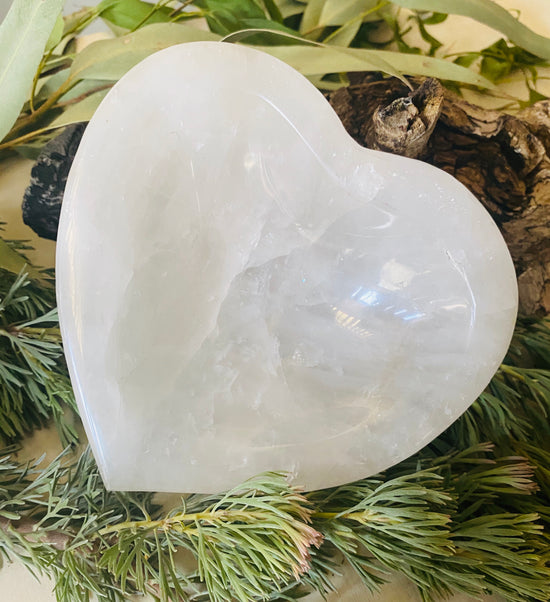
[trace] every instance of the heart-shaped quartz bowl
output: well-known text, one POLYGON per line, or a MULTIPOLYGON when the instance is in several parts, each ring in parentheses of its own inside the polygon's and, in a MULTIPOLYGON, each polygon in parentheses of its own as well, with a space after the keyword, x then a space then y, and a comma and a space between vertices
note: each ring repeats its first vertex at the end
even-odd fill
POLYGON ((371 475, 415 453, 459 417, 487 385, 506 352, 513 330, 518 303, 514 267, 500 232, 479 202, 454 178, 424 163, 362 148, 349 137, 332 108, 310 82, 287 65, 257 50, 225 43, 203 42, 177 45, 154 54, 132 69, 107 95, 88 126, 71 170, 63 204, 57 251, 57 290, 63 339, 75 393, 88 436, 107 487, 117 490, 220 492, 263 470, 283 470, 308 489, 338 485, 371 475))

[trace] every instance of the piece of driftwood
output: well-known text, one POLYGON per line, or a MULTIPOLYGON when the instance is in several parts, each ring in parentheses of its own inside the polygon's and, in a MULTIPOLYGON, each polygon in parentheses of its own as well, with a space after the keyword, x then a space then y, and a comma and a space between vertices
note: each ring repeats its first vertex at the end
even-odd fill
POLYGON ((520 311, 527 315, 541 315, 550 313, 550 101, 542 101, 514 116, 499 111, 487 110, 469 103, 432 80, 413 81, 413 92, 397 79, 375 79, 365 76, 354 80, 350 86, 329 94, 328 99, 350 134, 361 145, 424 160, 452 174, 477 196, 498 224, 510 249, 517 271, 520 296, 520 311))

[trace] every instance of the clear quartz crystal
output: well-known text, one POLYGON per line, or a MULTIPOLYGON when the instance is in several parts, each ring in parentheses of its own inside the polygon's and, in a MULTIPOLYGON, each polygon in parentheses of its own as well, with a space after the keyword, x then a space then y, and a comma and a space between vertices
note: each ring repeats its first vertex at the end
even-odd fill
POLYGON ((303 76, 276 59, 246 47, 204 41, 176 46, 154 54, 129 72, 106 97, 87 129, 71 171, 64 201, 58 241, 57 280, 61 326, 72 380, 86 429, 107 487, 117 490, 218 492, 264 470, 284 470, 308 489, 332 486, 371 475, 415 453, 459 417, 483 390, 505 355, 518 307, 514 267, 498 229, 478 201, 454 178, 424 163, 361 148, 348 135, 326 100, 303 76))

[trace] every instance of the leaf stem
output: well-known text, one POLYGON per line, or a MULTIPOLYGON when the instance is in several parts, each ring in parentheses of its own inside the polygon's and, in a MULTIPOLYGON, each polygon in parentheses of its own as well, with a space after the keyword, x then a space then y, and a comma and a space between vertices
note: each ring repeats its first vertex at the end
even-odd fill
POLYGON ((1 151, 13 148, 18 145, 28 141, 45 133, 53 128, 49 127, 45 127, 28 133, 17 138, 14 138, 10 140, 0 144, 0 151, 1 151))
POLYGON ((111 88, 113 84, 109 83, 107 84, 101 85, 91 89, 85 92, 80 95, 63 102, 58 103, 55 107, 60 108, 65 107, 79 102, 97 92, 111 88))
MULTIPOLYGON (((98 534, 103 535, 117 533, 124 530, 152 530, 169 527, 176 524, 181 524, 187 522, 193 522, 201 520, 208 521, 215 521, 231 515, 231 511, 222 510, 216 511, 208 511, 196 513, 184 514, 179 514, 159 520, 128 521, 109 526, 101 530, 98 534)), ((235 513, 242 516, 242 511, 235 513)))
MULTIPOLYGON (((70 78, 69 78, 37 109, 32 113, 19 121, 19 123, 14 126, 8 135, 5 143, 0 145, 0 149, 10 147, 5 145, 11 143, 16 139, 12 138, 12 137, 28 126, 34 123, 62 97, 76 82, 70 78)), ((39 130, 30 133, 35 135, 39 130)))

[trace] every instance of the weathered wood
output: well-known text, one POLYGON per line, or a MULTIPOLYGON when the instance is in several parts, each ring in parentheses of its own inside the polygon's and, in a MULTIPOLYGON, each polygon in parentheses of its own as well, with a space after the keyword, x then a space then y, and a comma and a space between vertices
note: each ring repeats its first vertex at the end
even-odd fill
POLYGON ((473 192, 485 206, 500 227, 510 249, 516 267, 520 292, 520 312, 529 315, 550 314, 550 101, 542 101, 514 116, 499 111, 487 110, 469 103, 430 80, 413 80, 413 93, 398 79, 354 80, 351 85, 328 95, 329 100, 351 135, 362 145, 424 160, 452 174, 473 192))

